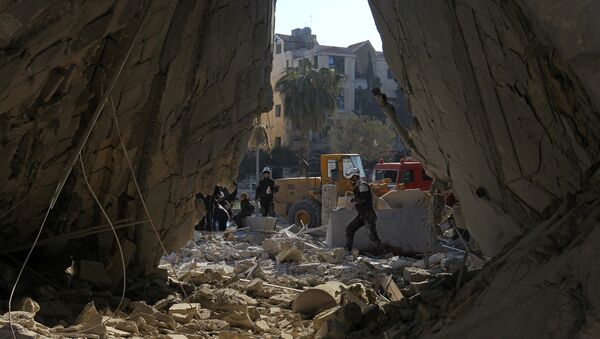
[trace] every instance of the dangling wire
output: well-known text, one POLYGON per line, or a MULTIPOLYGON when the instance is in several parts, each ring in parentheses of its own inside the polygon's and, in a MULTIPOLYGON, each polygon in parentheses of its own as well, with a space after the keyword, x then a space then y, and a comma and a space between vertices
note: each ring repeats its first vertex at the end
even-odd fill
MULTIPOLYGON (((162 249, 165 256, 169 256, 167 250, 154 223, 140 188, 138 184, 134 169, 131 161, 128 155, 126 147, 122 137, 122 134, 120 129, 112 95, 110 99, 115 125, 120 142, 124 155, 129 167, 133 182, 136 188, 139 197, 147 217, 155 235, 162 249)), ((179 285, 181 289, 183 295, 186 300, 190 300, 181 282, 173 265, 170 265, 174 277, 176 281, 179 285)))
POLYGON ((103 98, 91 119, 83 136, 76 149, 74 158, 67 163, 67 167, 64 176, 59 182, 54 193, 34 241, 25 259, 10 293, 8 309, 9 319, 9 323, 11 330, 14 339, 16 339, 16 334, 12 322, 12 303, 15 292, 23 272, 40 237, 46 223, 51 210, 52 210, 73 168, 78 157, 86 143, 111 93, 122 72, 123 69, 142 31, 144 22, 154 1, 152 1, 146 9, 145 13, 135 36, 115 76, 103 98))

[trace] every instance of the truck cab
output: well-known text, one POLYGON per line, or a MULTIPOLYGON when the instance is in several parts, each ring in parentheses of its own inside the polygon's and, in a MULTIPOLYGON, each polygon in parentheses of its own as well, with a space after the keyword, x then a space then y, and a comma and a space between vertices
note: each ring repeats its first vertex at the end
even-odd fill
POLYGON ((366 180, 366 176, 363 167, 360 155, 356 154, 322 154, 320 160, 322 184, 335 184, 337 187, 338 196, 344 196, 349 191, 351 192, 353 188, 350 180, 345 177, 345 174, 352 168, 356 168, 360 170, 361 175, 361 179, 366 180))
POLYGON ((405 189, 420 189, 426 191, 430 191, 433 179, 427 175, 420 162, 412 160, 403 160, 399 162, 389 163, 381 162, 376 164, 373 169, 372 180, 375 182, 385 180, 389 180, 388 189, 394 189, 402 188, 405 189))

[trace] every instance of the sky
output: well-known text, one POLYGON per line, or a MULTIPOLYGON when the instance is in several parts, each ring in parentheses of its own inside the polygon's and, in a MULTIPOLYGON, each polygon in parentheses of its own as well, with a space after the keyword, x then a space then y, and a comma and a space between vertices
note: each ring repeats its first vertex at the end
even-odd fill
POLYGON ((376 51, 381 51, 381 40, 373 19, 367 0, 276 0, 276 6, 275 33, 290 34, 292 29, 308 26, 312 28, 312 33, 317 35, 317 40, 321 45, 346 46, 369 39, 376 51))

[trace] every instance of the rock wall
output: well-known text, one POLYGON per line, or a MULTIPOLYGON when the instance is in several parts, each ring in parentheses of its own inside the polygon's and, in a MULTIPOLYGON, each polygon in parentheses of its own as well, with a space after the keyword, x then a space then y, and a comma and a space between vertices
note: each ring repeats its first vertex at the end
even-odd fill
POLYGON ((498 254, 507 243, 548 217, 554 208, 582 186, 582 179, 587 169, 600 159, 600 115, 596 104, 600 89, 598 60, 600 25, 595 18, 600 12, 597 2, 587 0, 546 2, 537 0, 509 1, 412 1, 394 2, 370 0, 375 20, 382 37, 385 56, 409 98, 410 109, 415 116, 412 133, 425 165, 439 178, 452 181, 454 190, 461 201, 468 228, 487 254, 498 254))
MULTIPOLYGON (((41 223, 57 185, 95 111, 105 95, 141 24, 141 33, 100 117, 83 149, 82 156, 92 187, 113 221, 133 222, 147 219, 139 199, 116 132, 110 101, 114 102, 125 144, 153 220, 169 251, 182 246, 190 237, 199 216, 193 196, 199 191, 210 192, 216 183, 229 185, 235 176, 241 155, 245 149, 252 117, 271 108, 272 102, 270 80, 272 31, 274 2, 254 0, 225 1, 217 0, 188 1, 174 0, 31 1, 7 1, 0 5, 0 150, 4 160, 0 165, 0 247, 6 250, 31 242, 41 223)), ((50 216, 42 240, 107 223, 84 186, 80 166, 76 164, 50 216)), ((37 249, 36 253, 70 263, 70 256, 103 260, 115 252, 113 234, 106 232, 98 235, 73 239, 37 249)), ((136 265, 131 268, 139 273, 150 273, 162 252, 149 225, 145 223, 119 230, 119 236, 137 243, 136 265)))
POLYGON ((424 322, 420 335, 426 338, 595 338, 600 330, 600 298, 597 288, 600 276, 594 268, 600 256, 600 215, 600 132, 599 94, 600 85, 599 2, 584 0, 557 1, 519 0, 391 1, 369 0, 375 20, 382 37, 385 57, 407 93, 414 119, 412 134, 425 164, 439 178, 452 181, 469 229, 487 254, 495 255, 493 261, 436 313, 441 320, 424 322))

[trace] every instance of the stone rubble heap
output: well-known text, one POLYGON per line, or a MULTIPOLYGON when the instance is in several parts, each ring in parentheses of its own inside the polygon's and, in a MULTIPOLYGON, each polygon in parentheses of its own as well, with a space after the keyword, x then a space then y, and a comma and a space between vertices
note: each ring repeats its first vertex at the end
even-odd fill
MULTIPOLYGON (((425 260, 388 255, 381 257, 360 254, 356 251, 349 253, 342 248, 327 249, 321 241, 308 235, 297 235, 289 228, 258 236, 242 231, 220 235, 190 243, 180 251, 162 259, 159 269, 169 273, 167 286, 157 278, 151 280, 151 291, 165 291, 157 301, 151 303, 151 295, 139 295, 144 301, 132 301, 126 299, 121 310, 89 302, 71 325, 63 322, 53 327, 44 326, 34 319, 41 306, 30 298, 23 299, 12 313, 14 327, 20 338, 61 337, 96 338, 137 338, 144 337, 169 338, 355 338, 386 335, 398 337, 415 335, 425 322, 442 323, 440 311, 456 287, 457 277, 462 273, 464 282, 470 278, 477 269, 462 271, 463 253, 438 253, 429 257, 430 268, 426 268, 425 260), (259 239, 260 244, 251 241, 259 239)), ((10 335, 7 313, 0 318, 0 335, 10 335)), ((469 258, 466 265, 471 267, 483 264, 469 258)))

